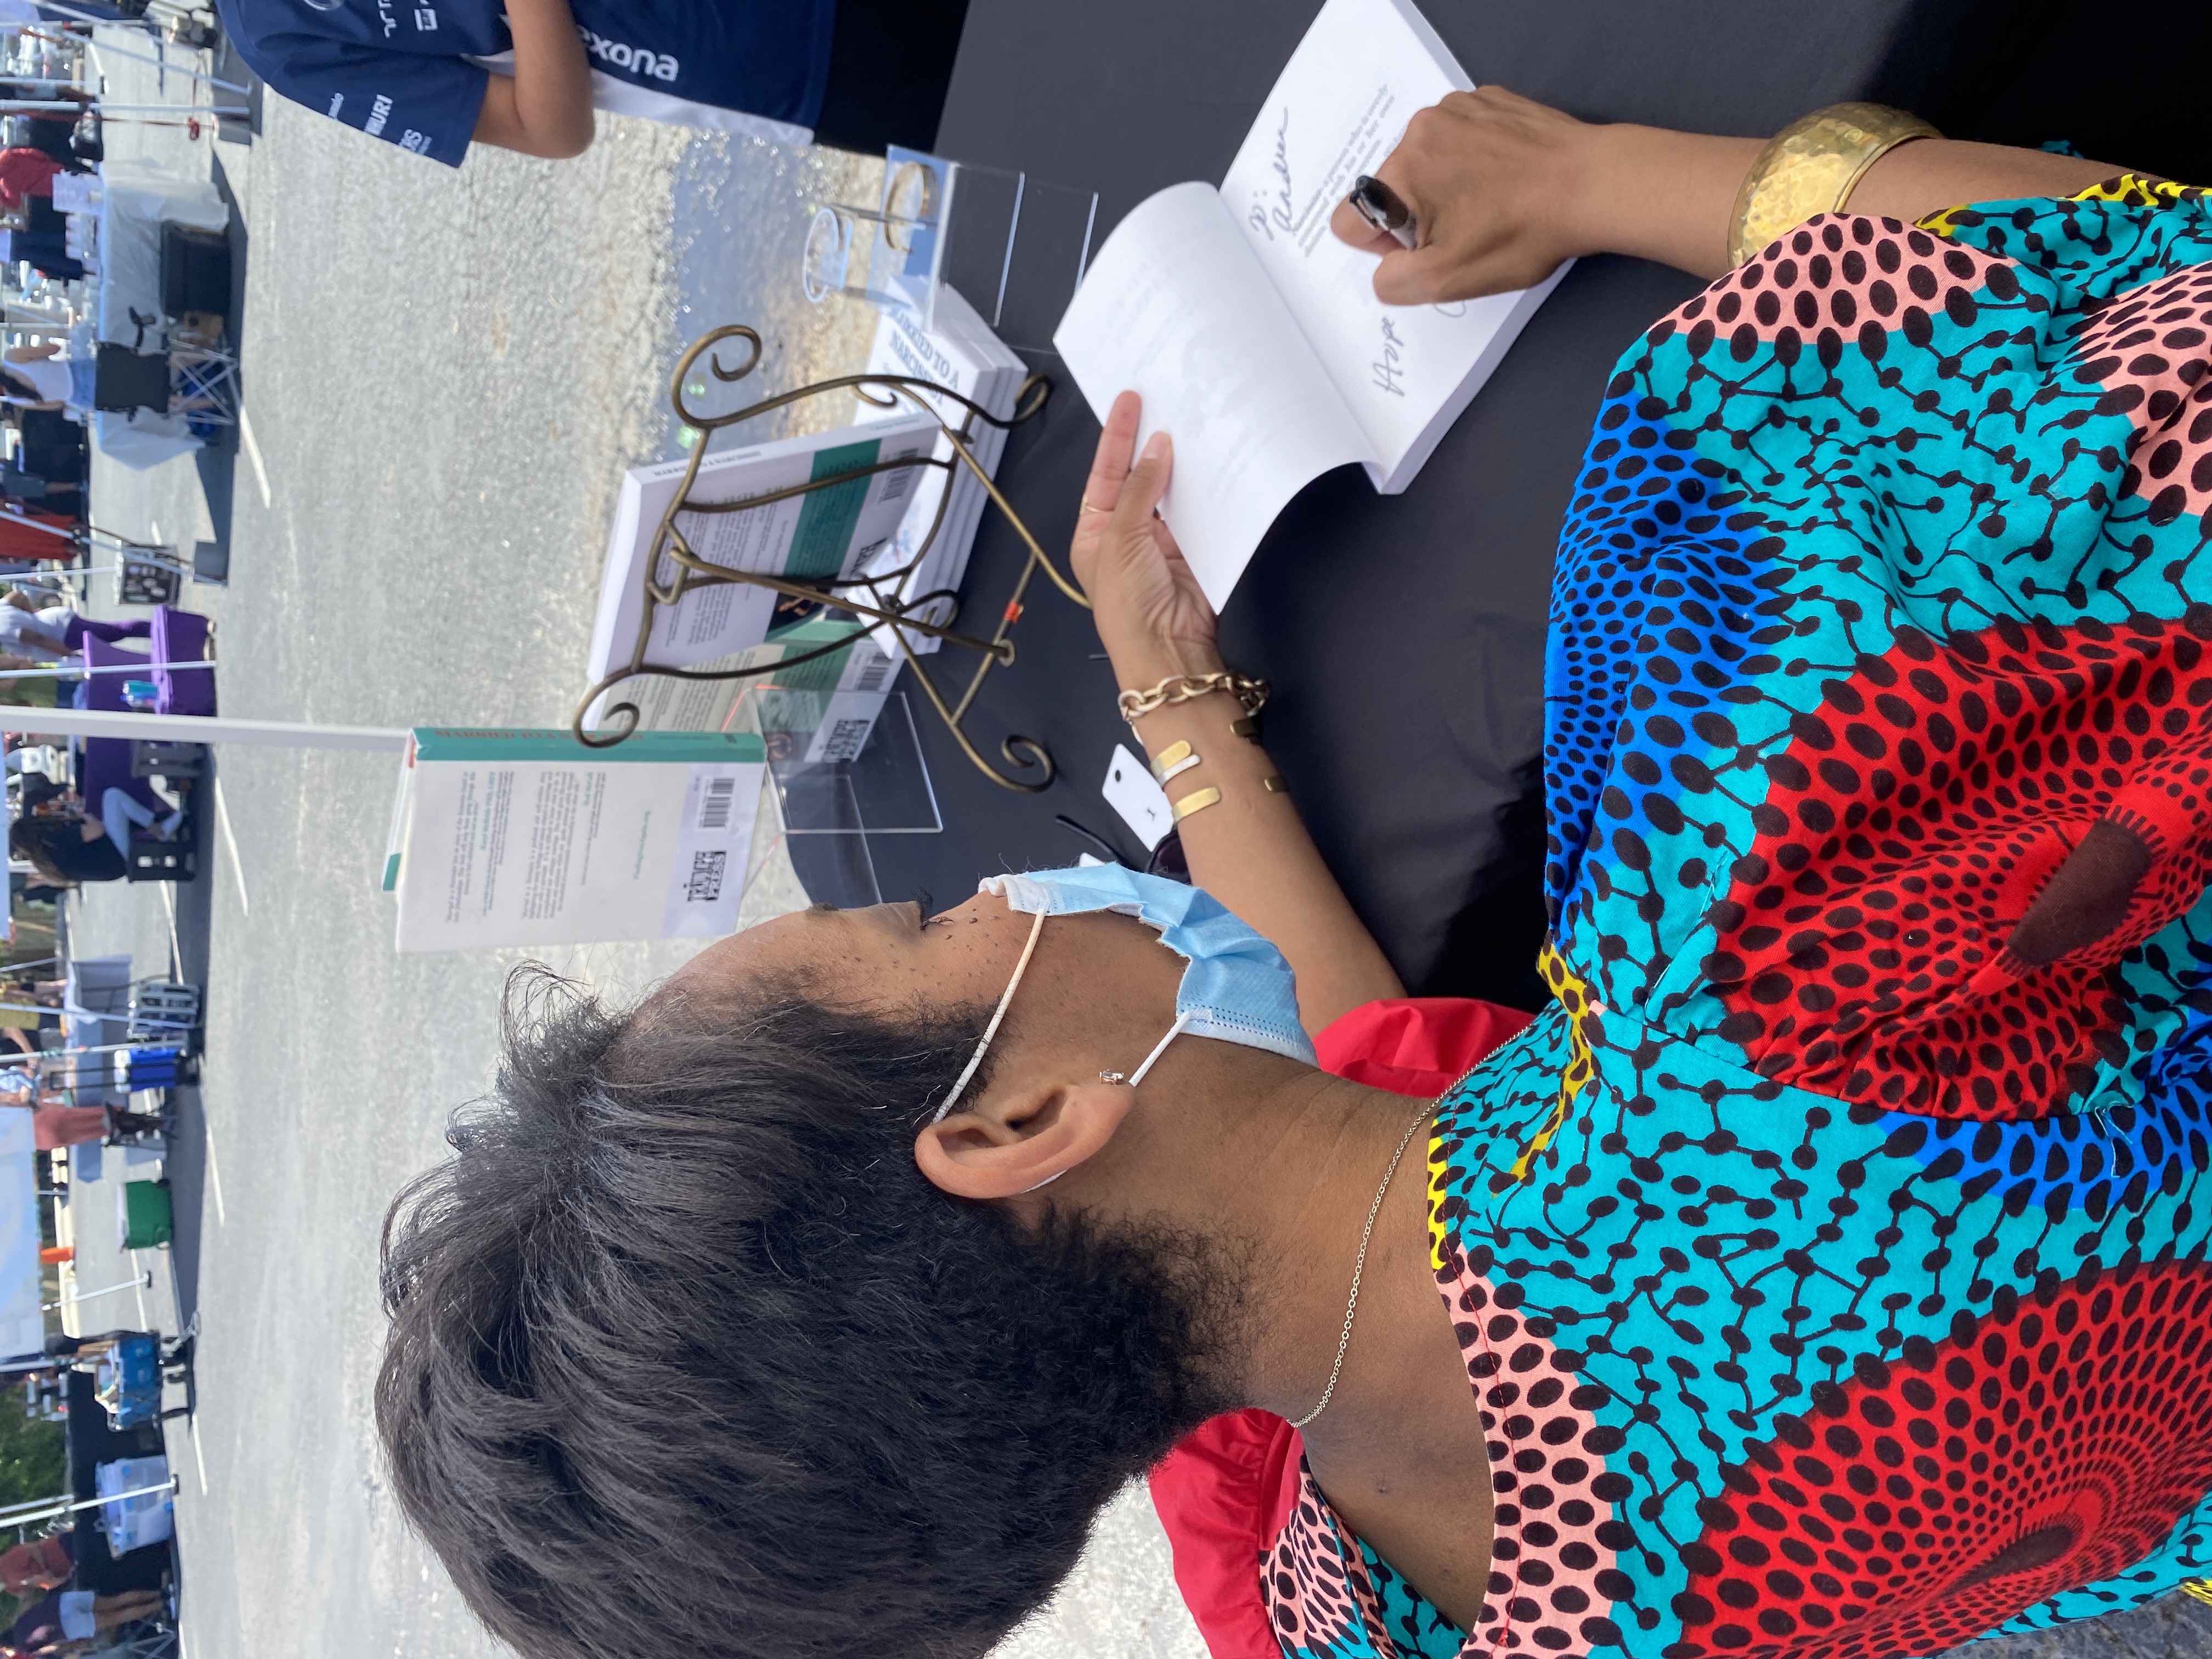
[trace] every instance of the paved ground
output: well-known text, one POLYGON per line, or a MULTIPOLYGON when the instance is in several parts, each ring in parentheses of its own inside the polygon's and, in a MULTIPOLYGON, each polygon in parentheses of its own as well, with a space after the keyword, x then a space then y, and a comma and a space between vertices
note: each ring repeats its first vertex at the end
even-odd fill
MULTIPOLYGON (((683 343, 724 319, 763 325, 776 390, 858 364, 868 319, 810 310, 796 295, 796 252, 814 201, 848 192, 845 174, 810 155, 611 122, 584 161, 562 168, 492 154, 450 172, 271 100, 263 136, 249 147, 159 131, 118 135, 116 153, 143 148, 227 180, 244 221, 246 420, 228 501, 229 587, 195 587, 186 602, 216 618, 225 712, 347 723, 564 722, 578 690, 612 493, 621 466, 673 452, 660 389, 683 343)), ((118 885, 71 904, 80 950, 131 949, 145 972, 178 955, 209 987, 208 1067, 170 1166, 181 1218, 174 1257, 184 1316, 201 1317, 197 1416, 173 1428, 189 1650, 232 1659, 360 1659, 490 1650, 404 1526, 383 1486, 367 1405, 381 1334, 372 1271, 383 1206, 404 1179, 440 1156, 444 1116, 487 1083, 498 983, 512 956, 398 957, 376 883, 395 770, 387 757, 232 750, 212 793, 222 810, 202 881, 174 894, 118 885)), ((1012 1651, 1188 1657, 1201 1650, 1168 1579, 1165 1545, 1141 1501, 1117 1510, 1081 1586, 1012 1651)), ((217 530, 199 469, 183 460, 142 475, 95 463, 94 496, 109 530, 185 545, 217 530)), ((678 946, 567 952, 556 964, 619 992, 647 986, 689 954, 678 946)), ((75 1200, 88 1242, 80 1281, 88 1290, 131 1276, 99 1260, 113 1198, 93 1188, 75 1200)), ((166 1328, 167 1275, 158 1273, 147 1311, 166 1328)))
MULTIPOLYGON (((765 323, 777 389, 848 364, 866 324, 799 304, 791 274, 811 204, 858 185, 816 157, 611 122, 587 158, 563 167, 487 155, 452 173, 271 100, 263 136, 248 148, 153 131, 115 140, 225 178, 243 216, 246 420, 233 477, 182 461, 141 476, 96 465, 94 496, 108 529, 179 543, 228 530, 230 586, 195 589, 187 602, 216 618, 225 713, 351 723, 563 722, 579 684, 604 534, 619 466, 672 452, 658 390, 682 341, 724 319, 765 323)), ((235 749, 222 759, 206 873, 192 888, 98 890, 70 906, 80 950, 130 949, 145 973, 174 961, 209 987, 208 1068, 168 1166, 179 1207, 175 1310, 161 1271, 145 1310, 164 1326, 201 1319, 197 1414, 173 1428, 188 1650, 204 1659, 359 1659, 489 1652, 437 1569, 408 1535, 383 1485, 368 1409, 381 1328, 372 1278, 378 1226, 391 1193, 439 1154, 445 1114, 486 1084, 503 956, 397 957, 388 904, 374 889, 394 772, 388 757, 235 749)), ((1069 1592, 1007 1649, 1009 1658, 1193 1659, 1203 1650, 1169 1583, 1165 1546, 1141 1496, 1116 1506, 1069 1592)), ((2179 1602, 2018 1650, 2022 1655, 2212 1655, 2212 1610, 2179 1602)), ((615 990, 641 988, 682 960, 681 948, 635 946, 568 951, 556 965, 615 990)), ((130 1275, 96 1241, 112 1237, 112 1189, 78 1188, 86 1289, 130 1275)))

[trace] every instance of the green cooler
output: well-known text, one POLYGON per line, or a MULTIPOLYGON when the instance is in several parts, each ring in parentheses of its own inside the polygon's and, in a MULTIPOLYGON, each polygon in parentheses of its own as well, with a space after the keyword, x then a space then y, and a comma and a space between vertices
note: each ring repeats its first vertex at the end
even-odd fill
POLYGON ((173 1236, 173 1212, 171 1193, 166 1181, 145 1180, 125 1182, 118 1188, 118 1230, 120 1248, 126 1249, 150 1249, 170 1244, 173 1236))

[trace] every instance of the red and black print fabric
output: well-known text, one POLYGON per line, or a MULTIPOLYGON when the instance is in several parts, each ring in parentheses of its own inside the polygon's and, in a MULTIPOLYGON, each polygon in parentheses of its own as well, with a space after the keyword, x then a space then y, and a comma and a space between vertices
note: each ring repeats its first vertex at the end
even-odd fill
POLYGON ((1632 1655, 1650 1659, 1893 1659, 2136 1604, 2212 1565, 2212 206, 2199 191, 2124 179, 2073 200, 1984 204, 1917 226, 1838 216, 1814 220, 1650 330, 1617 367, 1563 535, 1550 642, 1547 766, 1555 1008, 1445 1099, 1430 1155, 1433 1257, 1490 1436, 1498 1516, 1489 1593, 1474 1630, 1456 1632, 1314 1503, 1291 1528, 1332 1586, 1294 1569, 1274 1599, 1300 1613, 1290 1656, 1632 1655))

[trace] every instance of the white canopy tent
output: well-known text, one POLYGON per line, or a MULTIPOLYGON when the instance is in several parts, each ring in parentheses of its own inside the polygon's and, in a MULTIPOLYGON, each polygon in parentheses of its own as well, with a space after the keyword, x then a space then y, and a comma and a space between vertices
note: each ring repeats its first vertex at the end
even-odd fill
POLYGON ((33 1115, 27 1110, 0 1110, 0 1355, 23 1356, 42 1352, 44 1341, 38 1192, 33 1115))

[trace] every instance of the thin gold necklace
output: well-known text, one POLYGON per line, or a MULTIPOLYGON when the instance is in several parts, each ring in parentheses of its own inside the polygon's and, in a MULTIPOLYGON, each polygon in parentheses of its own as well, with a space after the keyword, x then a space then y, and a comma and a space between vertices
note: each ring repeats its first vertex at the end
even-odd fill
POLYGON ((1312 1412, 1290 1425, 1301 1430, 1316 1420, 1328 1406, 1339 1381, 1352 1333, 1364 1264, 1371 1236, 1382 1205, 1407 1147, 1419 1128, 1437 1109, 1433 1103, 1416 1115, 1401 1136, 1367 1214, 1355 1262, 1344 1322, 1327 1384, 1312 1412))

